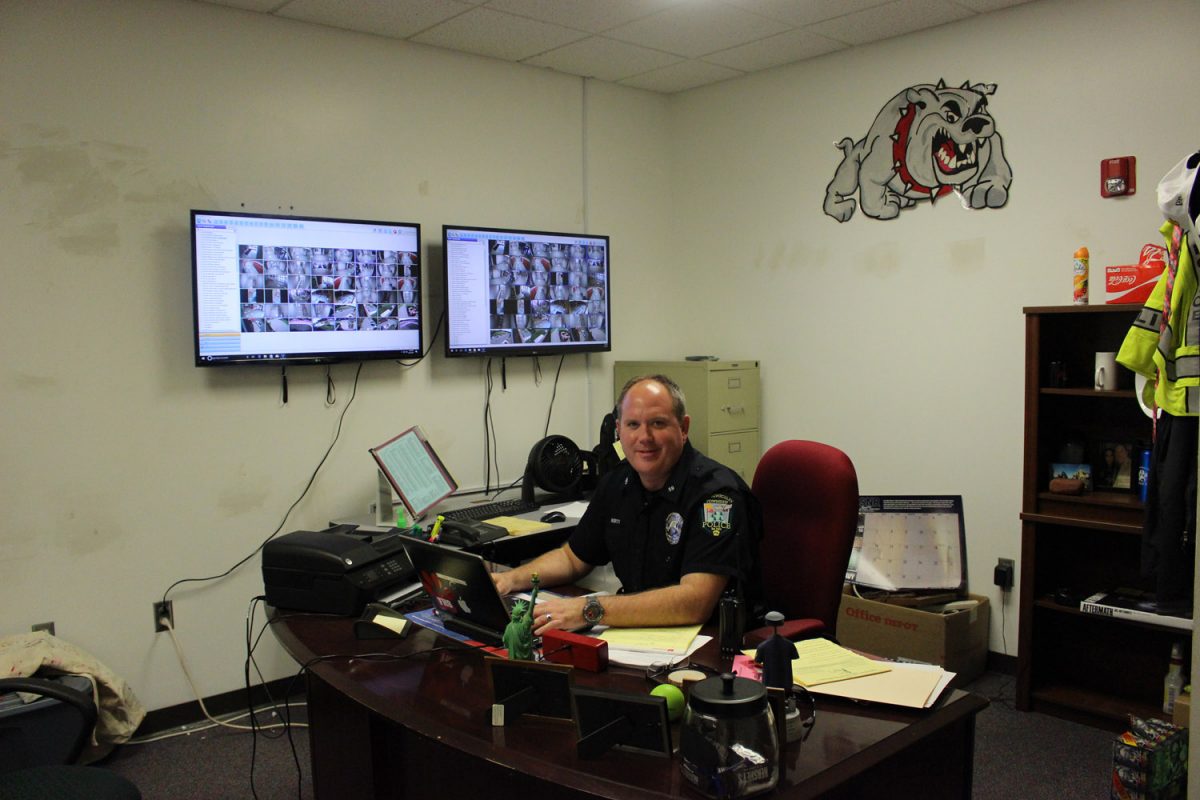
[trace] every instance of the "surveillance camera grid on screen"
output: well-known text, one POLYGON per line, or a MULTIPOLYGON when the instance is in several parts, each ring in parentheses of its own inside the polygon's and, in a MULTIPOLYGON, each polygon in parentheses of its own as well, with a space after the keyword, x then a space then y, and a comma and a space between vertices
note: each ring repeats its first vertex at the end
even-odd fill
POLYGON ((240 299, 243 332, 294 332, 400 330, 416 330, 420 327, 418 294, 419 266, 418 253, 389 250, 373 250, 330 247, 287 247, 251 243, 240 245, 240 299))
POLYGON ((601 245, 564 244, 551 241, 520 241, 492 239, 487 243, 491 261, 488 295, 491 303, 491 344, 498 345, 556 342, 607 342, 606 293, 607 282, 605 246, 601 245))

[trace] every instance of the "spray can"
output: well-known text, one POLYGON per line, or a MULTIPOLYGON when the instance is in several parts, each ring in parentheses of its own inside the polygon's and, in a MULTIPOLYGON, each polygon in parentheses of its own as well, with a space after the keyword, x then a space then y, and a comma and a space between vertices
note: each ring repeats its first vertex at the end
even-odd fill
POLYGON ((1089 275, 1089 252, 1086 247, 1082 247, 1074 252, 1073 269, 1073 303, 1077 305, 1087 305, 1089 301, 1088 279, 1089 275))

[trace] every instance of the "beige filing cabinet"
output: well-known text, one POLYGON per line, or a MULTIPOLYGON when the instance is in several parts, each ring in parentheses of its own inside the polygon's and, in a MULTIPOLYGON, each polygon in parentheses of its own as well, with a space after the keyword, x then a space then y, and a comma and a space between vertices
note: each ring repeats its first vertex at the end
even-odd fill
POLYGON ((618 361, 614 362, 614 400, 629 379, 640 375, 663 374, 674 380, 685 394, 688 415, 691 419, 689 439, 698 450, 739 473, 747 483, 751 483, 760 455, 760 399, 759 362, 755 360, 721 361, 618 361))

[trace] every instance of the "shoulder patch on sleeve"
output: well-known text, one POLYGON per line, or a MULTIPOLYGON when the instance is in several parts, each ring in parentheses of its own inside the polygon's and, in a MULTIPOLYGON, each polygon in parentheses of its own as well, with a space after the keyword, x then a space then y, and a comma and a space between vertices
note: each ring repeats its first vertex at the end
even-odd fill
POLYGON ((702 526, 708 530, 714 536, 720 536, 731 529, 731 514, 733 503, 731 498, 723 494, 713 494, 702 503, 702 526))

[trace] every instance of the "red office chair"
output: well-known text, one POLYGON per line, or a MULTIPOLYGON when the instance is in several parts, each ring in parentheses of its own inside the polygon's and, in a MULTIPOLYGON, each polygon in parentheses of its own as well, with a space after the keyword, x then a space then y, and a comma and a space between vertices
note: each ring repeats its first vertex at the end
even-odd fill
MULTIPOLYGON (((792 640, 834 635, 845 575, 857 527, 859 493, 856 471, 849 457, 837 448, 813 441, 789 440, 774 445, 762 456, 754 475, 752 489, 762 508, 765 534, 760 546, 765 609, 782 612, 786 621, 778 627, 780 634, 792 640)), ((746 633, 745 645, 754 647, 773 633, 771 626, 746 633)))

